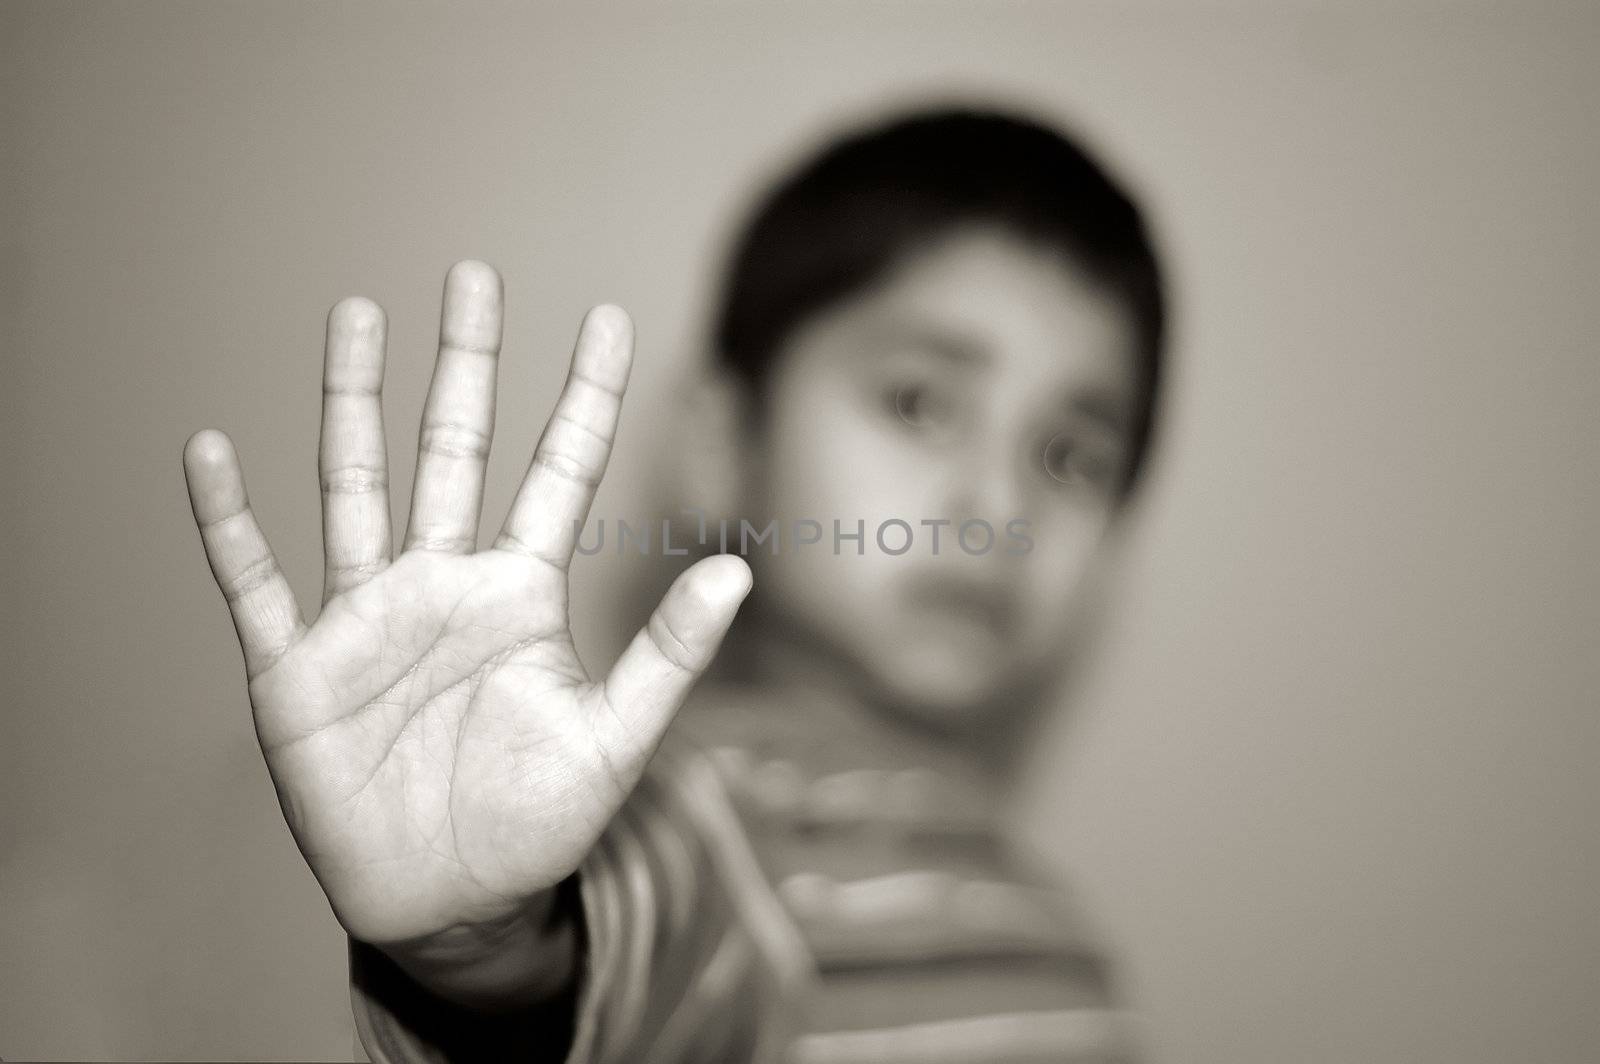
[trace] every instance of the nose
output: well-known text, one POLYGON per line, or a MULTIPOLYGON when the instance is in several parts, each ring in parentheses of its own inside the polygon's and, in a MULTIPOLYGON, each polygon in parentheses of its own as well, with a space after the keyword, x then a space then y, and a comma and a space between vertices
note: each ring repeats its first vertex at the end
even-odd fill
POLYGON ((956 523, 971 519, 983 519, 1000 532, 1012 519, 1029 517, 1025 511, 1027 496, 1013 448, 999 438, 985 440, 971 439, 953 466, 948 499, 950 519, 956 523))

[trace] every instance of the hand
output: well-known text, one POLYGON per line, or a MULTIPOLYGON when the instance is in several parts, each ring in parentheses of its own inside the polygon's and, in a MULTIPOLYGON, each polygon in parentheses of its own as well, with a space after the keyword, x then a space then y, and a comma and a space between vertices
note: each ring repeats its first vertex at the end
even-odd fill
POLYGON ((578 533, 609 458, 631 360, 632 324, 619 307, 597 306, 582 323, 568 377, 502 530, 489 550, 476 546, 502 328, 502 284, 490 266, 464 261, 451 268, 445 284, 438 357, 424 413, 409 525, 402 551, 392 559, 381 393, 387 321, 379 306, 356 297, 337 304, 328 319, 320 452, 326 568, 322 611, 308 627, 249 506, 236 453, 224 433, 205 429, 188 439, 183 458, 193 510, 214 576, 229 605, 243 652, 257 734, 289 827, 342 925, 352 936, 415 957, 447 941, 498 942, 548 889, 573 873, 636 783, 667 724, 710 659, 751 583, 748 568, 731 555, 702 560, 680 577, 605 679, 594 683, 576 654, 568 619, 568 569, 578 533))

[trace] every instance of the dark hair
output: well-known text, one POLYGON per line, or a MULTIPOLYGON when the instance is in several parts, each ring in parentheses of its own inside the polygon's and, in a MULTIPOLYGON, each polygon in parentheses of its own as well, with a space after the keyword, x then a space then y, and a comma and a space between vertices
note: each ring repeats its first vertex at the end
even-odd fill
POLYGON ((1125 307, 1133 333, 1137 401, 1132 428, 1132 454, 1126 487, 1132 488, 1148 448, 1161 369, 1165 324, 1163 288, 1155 252, 1136 204, 1099 165, 1065 135, 1038 122, 1012 114, 958 108, 918 112, 853 131, 808 160, 764 195, 735 241, 711 327, 717 357, 760 395, 773 359, 787 337, 810 317, 879 280, 910 252, 960 226, 986 223, 1002 226, 1022 238, 1058 249, 1125 307))

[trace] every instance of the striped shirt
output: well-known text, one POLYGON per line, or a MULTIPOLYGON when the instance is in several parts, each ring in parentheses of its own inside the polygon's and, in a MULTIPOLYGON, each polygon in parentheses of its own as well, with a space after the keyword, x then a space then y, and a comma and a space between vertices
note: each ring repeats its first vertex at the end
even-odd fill
POLYGON ((824 708, 801 711, 724 687, 683 710, 639 786, 574 877, 585 940, 582 970, 570 997, 520 1016, 491 1020, 439 1010, 398 985, 405 979, 371 947, 352 942, 352 1000, 361 1041, 373 1061, 391 1064, 514 1058, 592 1064, 622 1062, 796 1064, 1121 1064, 1135 1059, 1131 1017, 1115 1007, 1105 958, 1070 895, 1006 845, 994 797, 961 758, 824 708))

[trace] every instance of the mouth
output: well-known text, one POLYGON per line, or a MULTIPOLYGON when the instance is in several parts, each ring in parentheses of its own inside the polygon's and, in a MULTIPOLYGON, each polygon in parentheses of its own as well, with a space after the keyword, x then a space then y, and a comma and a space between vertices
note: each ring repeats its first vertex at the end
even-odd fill
POLYGON ((926 576, 913 581, 907 589, 905 602, 918 616, 937 622, 953 623, 962 627, 972 628, 998 639, 1009 638, 1017 629, 1017 608, 1014 594, 1002 586, 970 578, 926 576))

